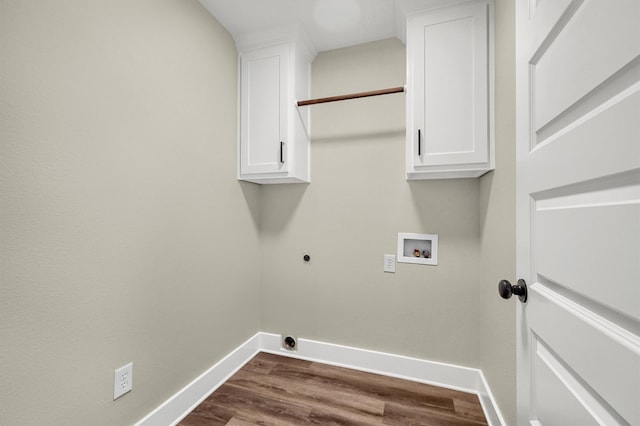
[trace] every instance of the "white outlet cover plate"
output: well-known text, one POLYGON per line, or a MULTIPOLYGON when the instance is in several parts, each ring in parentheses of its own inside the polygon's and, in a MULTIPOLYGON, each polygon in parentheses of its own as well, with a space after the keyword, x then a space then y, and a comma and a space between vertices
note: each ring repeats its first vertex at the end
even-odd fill
POLYGON ((385 254, 384 257, 384 272, 395 273, 396 256, 395 255, 385 254))
POLYGON ((133 378, 132 370, 134 364, 130 363, 126 365, 115 370, 114 385, 114 400, 115 400, 128 392, 132 390, 133 378))

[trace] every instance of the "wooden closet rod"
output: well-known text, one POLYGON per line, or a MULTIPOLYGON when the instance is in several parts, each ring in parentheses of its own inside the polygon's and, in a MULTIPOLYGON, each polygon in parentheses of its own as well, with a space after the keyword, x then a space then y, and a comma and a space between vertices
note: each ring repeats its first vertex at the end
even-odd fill
POLYGON ((402 87, 393 87, 395 88, 384 89, 343 95, 321 98, 299 101, 297 103, 298 106, 304 106, 325 103, 346 100, 367 97, 383 95, 404 92, 406 88, 402 87))

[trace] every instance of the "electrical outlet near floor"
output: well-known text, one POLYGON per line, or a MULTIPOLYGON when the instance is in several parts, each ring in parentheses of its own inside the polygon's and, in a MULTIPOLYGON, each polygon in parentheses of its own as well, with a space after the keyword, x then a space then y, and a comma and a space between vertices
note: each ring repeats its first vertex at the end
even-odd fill
POLYGON ((114 389, 114 401, 120 397, 128 392, 132 390, 133 377, 132 372, 133 366, 133 362, 126 365, 115 370, 114 389))

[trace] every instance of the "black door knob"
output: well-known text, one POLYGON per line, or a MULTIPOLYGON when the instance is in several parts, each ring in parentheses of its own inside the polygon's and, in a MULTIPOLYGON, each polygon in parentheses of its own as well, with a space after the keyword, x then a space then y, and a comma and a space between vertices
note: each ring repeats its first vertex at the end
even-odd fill
POLYGON ((501 280, 498 284, 498 291, 501 297, 505 299, 509 299, 513 294, 517 295, 522 303, 525 303, 527 300, 527 288, 525 280, 519 279, 516 285, 512 285, 508 280, 501 280))

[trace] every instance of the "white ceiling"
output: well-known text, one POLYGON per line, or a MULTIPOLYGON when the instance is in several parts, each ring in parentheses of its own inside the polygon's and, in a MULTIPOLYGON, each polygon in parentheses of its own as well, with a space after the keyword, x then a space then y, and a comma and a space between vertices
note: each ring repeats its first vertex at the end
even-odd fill
POLYGON ((199 0, 237 40, 238 36, 293 24, 301 24, 314 44, 317 51, 324 51, 394 37, 404 40, 406 14, 443 4, 452 0, 199 0))

